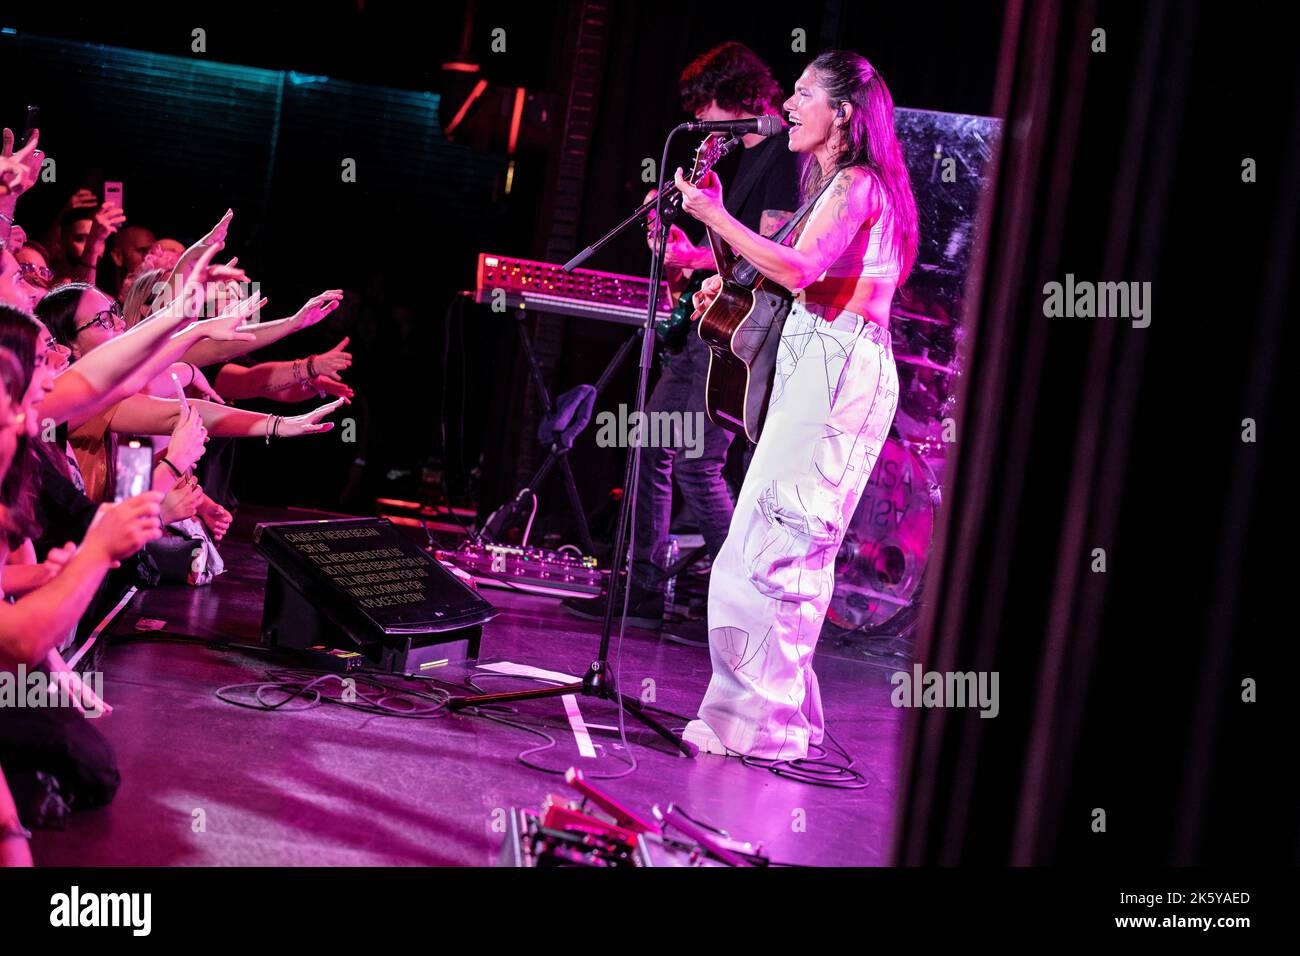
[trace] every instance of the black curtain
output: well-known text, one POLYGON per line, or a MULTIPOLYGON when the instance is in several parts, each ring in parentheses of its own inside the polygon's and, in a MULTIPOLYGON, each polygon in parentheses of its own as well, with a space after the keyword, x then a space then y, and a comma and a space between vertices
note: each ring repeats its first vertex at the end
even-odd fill
POLYGON ((895 856, 903 864, 1201 863, 1297 859, 1297 802, 1286 784, 1289 747, 1273 746, 1289 703, 1285 661, 1296 628, 1274 622, 1294 560, 1282 523, 1295 509, 1281 482, 1281 456, 1288 442, 1277 373, 1296 300, 1291 283, 1300 156, 1300 60, 1286 31, 1267 29, 1268 11, 1254 4, 1008 2, 994 108, 1008 119, 993 200, 985 211, 984 276, 970 288, 970 348, 952 480, 917 655, 925 670, 999 672, 1000 714, 984 720, 974 710, 920 709, 910 712, 895 856), (1044 285, 1075 280, 1151 282, 1149 326, 1121 318, 1048 318, 1044 285), (1258 682, 1258 703, 1242 700, 1250 680, 1258 682), (1243 182, 1247 159, 1255 162, 1257 181, 1243 182), (1253 419, 1257 441, 1242 438, 1253 419))

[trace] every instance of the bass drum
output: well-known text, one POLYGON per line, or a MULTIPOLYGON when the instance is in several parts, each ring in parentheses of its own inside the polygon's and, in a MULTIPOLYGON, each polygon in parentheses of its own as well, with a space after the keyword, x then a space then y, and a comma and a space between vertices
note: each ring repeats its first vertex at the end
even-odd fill
POLYGON ((929 463, 898 441, 890 438, 884 445, 836 558, 836 584, 826 619, 841 629, 870 631, 881 627, 913 603, 922 581, 931 548, 935 512, 938 504, 939 488, 929 463))

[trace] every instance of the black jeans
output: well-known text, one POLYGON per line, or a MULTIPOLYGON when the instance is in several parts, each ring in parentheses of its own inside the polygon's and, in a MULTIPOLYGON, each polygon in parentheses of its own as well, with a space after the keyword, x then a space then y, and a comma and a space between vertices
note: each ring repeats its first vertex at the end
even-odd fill
MULTIPOLYGON (((672 441, 659 441, 641 449, 631 575, 634 588, 662 593, 665 585, 664 568, 672 510, 672 484, 674 476, 712 558, 718 554, 729 530, 734 502, 722 474, 734 434, 711 423, 705 411, 705 391, 709 352, 692 327, 682 351, 662 356, 663 372, 646 405, 650 416, 680 413, 683 423, 672 441)), ((671 430, 665 428, 657 430, 660 440, 671 430)))
MULTIPOLYGON (((93 726, 93 722, 71 707, 0 707, 0 762, 16 799, 33 792, 32 780, 38 772, 54 777, 58 782, 62 798, 70 808, 89 809, 103 806, 111 802, 120 784, 120 776, 113 750, 107 739, 93 726)), ((19 803, 20 815, 27 825, 48 825, 32 818, 31 809, 19 803)))

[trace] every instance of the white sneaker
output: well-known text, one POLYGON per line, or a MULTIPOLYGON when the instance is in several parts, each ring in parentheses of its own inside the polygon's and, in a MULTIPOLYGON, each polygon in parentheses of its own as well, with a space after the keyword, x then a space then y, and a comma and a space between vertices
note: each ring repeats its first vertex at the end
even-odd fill
POLYGON ((701 752, 727 756, 742 756, 738 752, 730 750, 704 721, 696 719, 689 722, 684 729, 682 736, 683 740, 696 746, 701 752))

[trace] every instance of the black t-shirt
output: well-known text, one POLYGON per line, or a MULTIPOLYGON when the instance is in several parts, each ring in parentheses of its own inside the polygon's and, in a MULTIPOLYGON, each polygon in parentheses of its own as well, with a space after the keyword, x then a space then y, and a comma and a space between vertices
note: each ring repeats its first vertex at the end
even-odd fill
POLYGON ((727 176, 723 171, 723 196, 726 209, 751 230, 759 233, 762 213, 767 210, 792 212, 799 207, 798 194, 799 167, 797 155, 789 150, 787 133, 783 131, 776 135, 767 137, 753 147, 741 149, 739 161, 733 175, 727 176))

